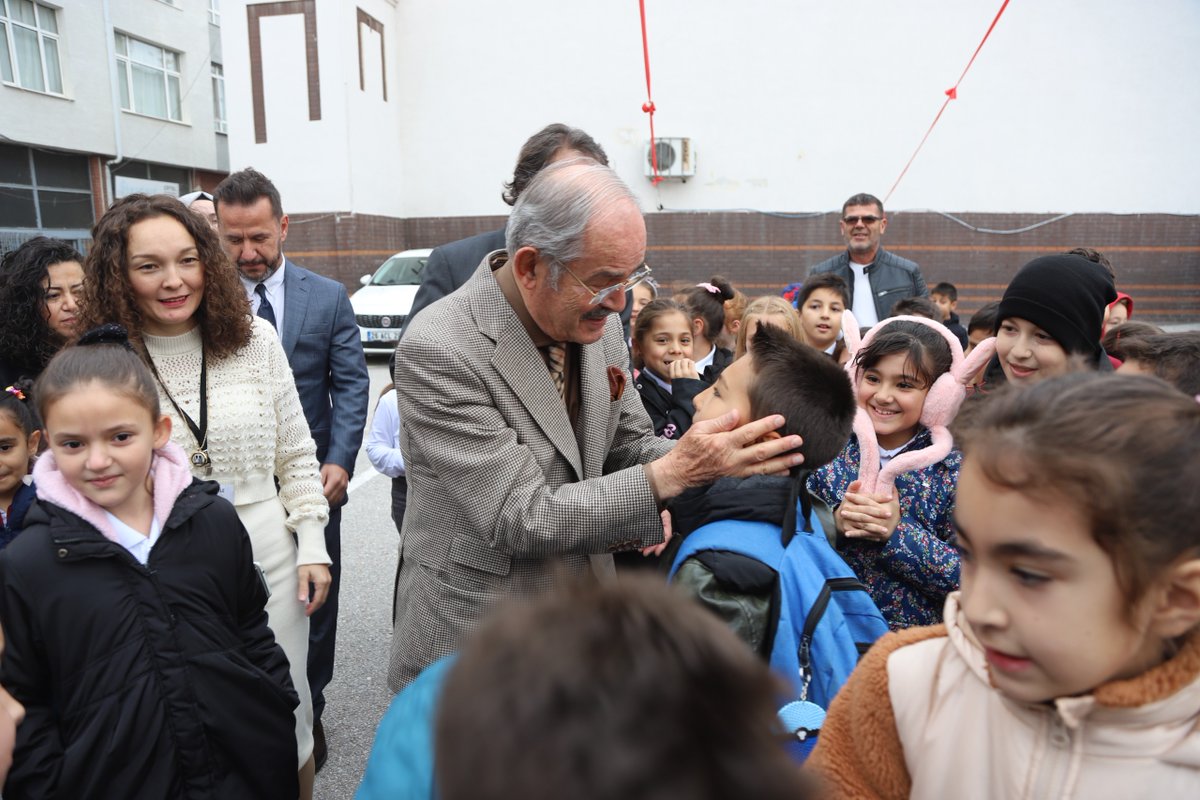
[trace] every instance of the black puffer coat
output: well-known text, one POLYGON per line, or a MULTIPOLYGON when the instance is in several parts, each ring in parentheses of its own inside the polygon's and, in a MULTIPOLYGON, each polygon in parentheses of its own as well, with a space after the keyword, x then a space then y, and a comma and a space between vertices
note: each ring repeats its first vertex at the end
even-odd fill
POLYGON ((3 792, 5 800, 24 798, 290 798, 298 794, 293 708, 299 703, 289 678, 287 659, 267 625, 266 593, 253 566, 250 541, 232 506, 216 497, 217 483, 196 481, 179 495, 145 566, 75 514, 39 499, 27 513, 24 533, 0 554, 0 617, 6 640, 0 680, 26 708, 26 718, 19 728, 14 763, 3 792))

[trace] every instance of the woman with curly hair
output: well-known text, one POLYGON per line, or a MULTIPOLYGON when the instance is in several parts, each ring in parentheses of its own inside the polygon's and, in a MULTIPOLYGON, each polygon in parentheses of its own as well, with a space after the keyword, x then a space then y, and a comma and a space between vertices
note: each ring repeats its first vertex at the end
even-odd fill
POLYGON ((0 354, 0 390, 22 377, 31 380, 37 377, 53 355, 75 335, 79 295, 83 280, 82 255, 67 241, 38 236, 5 255, 0 265, 0 354))
POLYGON ((323 604, 331 580, 323 532, 329 514, 312 440, 282 346, 270 324, 250 314, 246 297, 215 233, 206 222, 173 197, 134 194, 117 201, 93 228, 94 245, 87 259, 81 330, 112 321, 127 328, 131 344, 142 355, 155 377, 164 411, 172 418, 172 439, 188 453, 194 476, 218 482, 250 534, 255 561, 261 565, 271 590, 267 607, 269 623, 291 664, 291 678, 302 701, 295 714, 302 797, 312 797, 312 703, 306 676, 309 615, 323 604))

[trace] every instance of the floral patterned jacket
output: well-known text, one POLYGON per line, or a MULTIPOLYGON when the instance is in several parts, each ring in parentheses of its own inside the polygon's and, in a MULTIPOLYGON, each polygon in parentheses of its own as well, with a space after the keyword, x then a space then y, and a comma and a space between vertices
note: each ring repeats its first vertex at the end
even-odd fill
MULTIPOLYGON (((955 449, 944 460, 928 467, 902 474, 896 480, 901 516, 898 526, 886 544, 838 537, 837 550, 864 584, 893 630, 940 623, 946 595, 958 588, 960 571, 958 554, 952 546, 953 531, 951 519, 962 455, 955 449)), ((848 486, 858 475, 860 453, 857 438, 852 436, 846 447, 832 462, 814 471, 806 484, 811 494, 825 502, 831 509, 840 504, 848 486)), ((928 447, 931 443, 929 431, 923 428, 904 451, 928 447)))

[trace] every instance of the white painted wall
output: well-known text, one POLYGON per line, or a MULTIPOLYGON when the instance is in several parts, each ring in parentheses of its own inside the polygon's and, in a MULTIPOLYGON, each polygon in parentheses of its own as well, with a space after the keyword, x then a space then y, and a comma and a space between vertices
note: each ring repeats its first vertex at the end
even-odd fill
MULTIPOLYGON (((637 4, 562 0, 397 0, 362 0, 358 4, 386 25, 389 80, 386 105, 371 84, 359 91, 353 0, 319 2, 323 121, 307 122, 298 21, 265 21, 269 142, 253 145, 244 1, 224 0, 222 18, 230 113, 231 167, 253 164, 277 180, 291 211, 348 210, 405 217, 505 214, 499 195, 522 141, 547 122, 561 121, 587 129, 607 150, 614 167, 638 191, 646 208, 829 211, 858 190, 886 195, 1000 7, 1001 0, 804 0, 792 3, 764 0, 654 0, 647 5, 657 135, 691 137, 699 155, 696 179, 652 188, 641 167, 649 123, 640 108, 646 94, 637 4)), ((1200 159, 1194 145, 1200 122, 1200 4, 1194 0, 1013 0, 918 158, 887 204, 891 209, 1018 212, 1200 212, 1200 159)))

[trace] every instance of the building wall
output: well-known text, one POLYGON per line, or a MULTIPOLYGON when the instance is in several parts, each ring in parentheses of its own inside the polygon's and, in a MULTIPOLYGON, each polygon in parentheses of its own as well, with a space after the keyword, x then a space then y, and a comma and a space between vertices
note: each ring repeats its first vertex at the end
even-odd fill
MULTIPOLYGON (((835 0, 787 4, 756 0, 733 5, 715 0, 661 0, 646 8, 658 136, 691 136, 699 156, 696 178, 652 188, 642 173, 648 117, 640 109, 646 93, 637 5, 580 8, 554 0, 523 0, 519 5, 455 0, 440 3, 330 0, 317 3, 322 120, 307 120, 303 98, 304 55, 300 16, 274 17, 264 55, 271 128, 288 134, 261 147, 242 134, 232 137, 232 162, 262 164, 277 174, 293 168, 299 153, 320 153, 326 182, 306 172, 289 176, 292 207, 303 212, 346 208, 403 217, 503 214, 498 192, 522 140, 547 122, 559 119, 587 129, 607 148, 614 166, 636 189, 649 209, 829 210, 856 190, 885 195, 921 139, 999 8, 995 1, 861 0, 851 10, 835 0), (372 84, 359 88, 356 13, 361 8, 385 26, 389 99, 384 104, 372 84)), ((1183 77, 1200 71, 1200 5, 1191 0, 1046 0, 1009 6, 888 206, 895 208, 1002 212, 1199 213, 1200 198, 1187 188, 1200 178, 1200 160, 1178 148, 1200 125, 1200 83, 1183 77), (1163 80, 1163 63, 1177 79, 1163 80)), ((226 59, 231 69, 246 56, 246 3, 230 0, 223 5, 226 59)), ((249 82, 230 87, 230 103, 244 119, 250 110, 249 82)))
MULTIPOLYGON (((63 96, 31 91, 9 84, 0 84, 0 143, 18 147, 78 153, 88 157, 96 219, 113 199, 110 171, 125 168, 133 176, 147 177, 145 173, 161 166, 180 176, 178 192, 185 193, 199 182, 210 188, 229 170, 227 137, 215 132, 211 64, 221 62, 221 35, 209 23, 209 0, 174 0, 174 5, 154 0, 68 0, 59 4, 51 3, 57 10, 59 57, 63 79, 63 96), (166 120, 122 110, 114 81, 115 67, 112 42, 114 31, 181 53, 180 69, 181 121, 166 120)), ((11 246, 39 233, 64 236, 86 244, 86 229, 24 228, 0 217, 4 246, 11 246)))
POLYGON ((222 33, 229 84, 231 168, 252 164, 276 179, 293 220, 288 253, 355 286, 357 277, 399 249, 430 245, 499 225, 507 211, 499 196, 522 141, 549 121, 564 121, 590 131, 647 209, 651 262, 670 280, 692 281, 722 270, 749 287, 766 289, 802 277, 803 266, 839 249, 834 214, 848 195, 865 190, 888 199, 890 245, 926 265, 928 277, 963 283, 966 311, 983 301, 1032 255, 1085 244, 1110 252, 1121 267, 1124 285, 1150 297, 1137 310, 1168 317, 1200 314, 1192 290, 1200 281, 1200 158, 1186 146, 1200 126, 1200 83, 1184 76, 1200 73, 1200 6, 1191 0, 1056 0, 1010 5, 895 191, 888 195, 1001 6, 993 0, 936 0, 781 3, 662 0, 646 7, 657 136, 690 136, 698 157, 695 177, 652 185, 643 172, 649 118, 640 110, 647 93, 637 7, 530 0, 511 5, 473 1, 313 0, 256 4, 224 2, 222 33), (1071 215, 1021 234, 983 233, 953 222, 944 213, 964 218, 974 227, 1013 230, 1071 215), (262 39, 256 55, 249 44, 248 7, 260 18, 262 39), (263 93, 256 107, 249 75, 261 68, 263 93), (376 31, 360 21, 364 13, 383 27, 381 56, 376 31), (315 23, 306 35, 304 10, 315 23))
POLYGON ((15 143, 36 144, 54 149, 111 156, 117 151, 112 116, 111 70, 104 68, 108 63, 107 37, 96 33, 104 28, 103 4, 78 2, 64 7, 57 15, 60 33, 60 55, 64 85, 64 96, 40 93, 0 83, 0 136, 15 143))
MULTIPOLYGON (((1194 216, 1151 214, 1139 215, 1079 214, 1014 235, 975 231, 943 215, 917 212, 891 215, 884 247, 919 263, 929 285, 945 280, 955 284, 960 292, 959 310, 964 319, 985 303, 998 298, 1019 267, 1038 256, 1086 246, 1100 250, 1114 263, 1119 288, 1135 297, 1135 316, 1155 324, 1200 320, 1200 219, 1194 216)), ((722 274, 750 296, 776 293, 789 283, 804 280, 808 268, 843 249, 835 212, 796 219, 751 213, 720 212, 691 214, 663 213, 647 215, 648 243, 646 258, 659 282, 672 291, 722 274)), ((401 220, 362 215, 336 222, 334 215, 293 215, 287 248, 290 259, 340 280, 353 292, 360 278, 398 250, 432 246, 502 227, 504 216, 410 218, 401 220)), ((1046 217, 1030 214, 963 214, 958 217, 976 229, 1015 230, 1043 222, 1046 217)))

